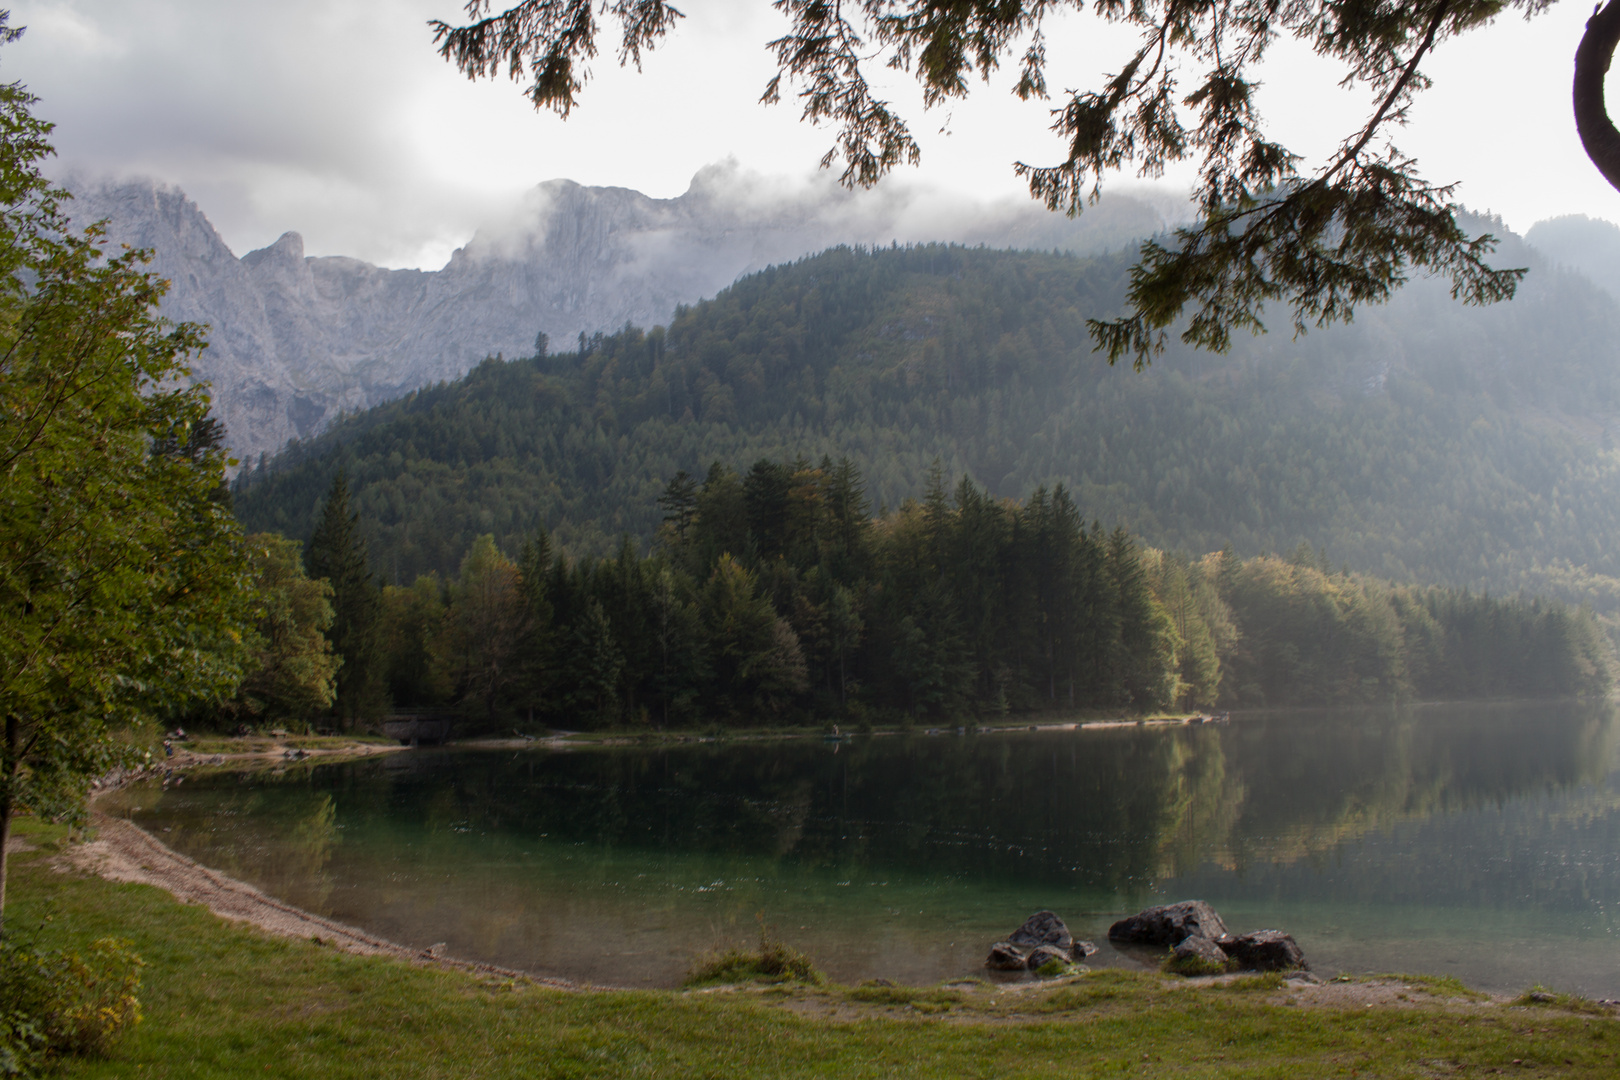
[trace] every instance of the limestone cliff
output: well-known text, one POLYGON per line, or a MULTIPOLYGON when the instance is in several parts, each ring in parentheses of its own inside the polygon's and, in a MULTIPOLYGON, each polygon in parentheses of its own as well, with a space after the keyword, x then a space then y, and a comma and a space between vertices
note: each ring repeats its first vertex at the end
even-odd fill
POLYGON ((1075 222, 1022 203, 990 207, 938 200, 926 204, 880 192, 854 195, 820 186, 785 193, 722 166, 703 170, 680 198, 660 200, 623 188, 587 188, 563 179, 540 184, 510 221, 480 231, 439 271, 391 270, 351 258, 305 256, 301 236, 290 231, 269 246, 236 258, 197 205, 180 190, 147 182, 103 184, 70 181, 73 219, 82 224, 107 218, 112 240, 154 250, 153 270, 173 282, 163 310, 168 317, 210 324, 210 348, 194 363, 193 376, 210 382, 233 452, 246 463, 316 432, 342 411, 365 408, 430 383, 457 377, 489 354, 530 355, 543 332, 556 350, 569 348, 578 334, 666 322, 676 306, 711 296, 745 273, 842 243, 938 240, 1089 252, 1120 247, 1163 226, 1159 212, 1129 197, 1106 201, 1075 222))

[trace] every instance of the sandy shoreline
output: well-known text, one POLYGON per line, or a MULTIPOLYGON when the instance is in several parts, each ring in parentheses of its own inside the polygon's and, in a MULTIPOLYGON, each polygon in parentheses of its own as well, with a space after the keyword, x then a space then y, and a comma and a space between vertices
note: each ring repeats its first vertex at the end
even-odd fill
POLYGON ((67 866, 114 881, 151 885, 163 889, 184 904, 201 904, 221 918, 245 922, 273 935, 298 939, 360 955, 385 956, 414 963, 438 965, 483 974, 517 978, 559 989, 580 989, 575 983, 486 964, 453 959, 437 954, 437 946, 424 950, 413 949, 276 900, 255 887, 204 866, 173 850, 126 819, 99 813, 92 815, 96 839, 69 846, 59 860, 67 866))
MULTIPOLYGON (((114 881, 151 885, 167 891, 183 904, 201 904, 221 918, 248 923, 272 935, 298 939, 360 955, 386 956, 401 960, 523 980, 558 989, 578 990, 580 983, 439 955, 437 945, 425 950, 413 949, 279 901, 253 886, 205 866, 177 852, 126 819, 99 812, 94 805, 103 796, 137 780, 154 778, 200 766, 232 764, 267 767, 289 760, 285 747, 230 754, 197 754, 181 747, 175 754, 134 773, 117 774, 98 782, 90 797, 94 840, 70 845, 57 861, 63 867, 84 871, 114 881)), ((386 744, 358 744, 346 747, 303 751, 298 760, 360 758, 396 752, 409 747, 386 744)))

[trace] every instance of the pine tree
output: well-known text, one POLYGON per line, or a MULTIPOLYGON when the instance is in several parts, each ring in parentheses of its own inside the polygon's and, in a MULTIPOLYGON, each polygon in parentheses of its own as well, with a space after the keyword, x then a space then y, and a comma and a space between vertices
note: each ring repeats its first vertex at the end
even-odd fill
POLYGON ((666 566, 656 566, 651 572, 649 612, 655 651, 655 665, 648 682, 652 714, 660 727, 667 727, 672 721, 688 719, 710 672, 704 648, 704 631, 700 610, 691 595, 694 591, 689 579, 666 566))
POLYGON ((541 529, 522 549, 518 563, 520 602, 522 606, 523 639, 518 642, 515 659, 514 694, 527 721, 532 725, 537 709, 541 709, 552 687, 556 654, 555 612, 549 590, 551 549, 549 536, 541 529))
POLYGON ((823 501, 829 521, 829 526, 824 561, 831 573, 842 583, 851 584, 867 571, 869 558, 868 545, 871 522, 871 508, 865 493, 860 471, 848 457, 841 457, 836 464, 823 463, 824 489, 823 501))
POLYGON ((793 472, 786 466, 762 459, 754 463, 743 482, 744 501, 750 538, 760 560, 770 560, 786 553, 789 518, 789 496, 793 483, 793 472))
POLYGON ((677 548, 686 542, 687 532, 697 514, 698 498, 698 484, 682 469, 670 480, 664 492, 658 499, 658 505, 663 512, 663 532, 666 545, 677 548))
POLYGON ((372 573, 364 539, 360 534, 358 514, 351 510, 346 476, 339 470, 332 483, 307 550, 308 575, 313 579, 325 579, 331 586, 334 617, 328 636, 342 663, 337 674, 334 712, 345 727, 381 716, 386 707, 386 694, 380 674, 378 635, 381 593, 372 573))
POLYGON ((1114 652, 1114 688, 1120 703, 1144 711, 1172 705, 1178 662, 1173 624, 1151 589, 1136 546, 1122 526, 1107 538, 1107 564, 1119 629, 1114 652))

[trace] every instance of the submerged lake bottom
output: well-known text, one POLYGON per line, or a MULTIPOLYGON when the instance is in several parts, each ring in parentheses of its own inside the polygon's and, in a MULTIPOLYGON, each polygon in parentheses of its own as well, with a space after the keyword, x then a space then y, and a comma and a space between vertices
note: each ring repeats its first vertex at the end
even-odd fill
POLYGON ((983 975, 986 952, 1036 910, 1052 909, 1101 950, 1089 966, 1143 964, 1106 943, 1108 924, 1147 905, 1196 898, 1213 903, 1235 934, 1268 927, 1292 932, 1316 973, 1404 972, 1455 976, 1480 989, 1514 993, 1535 984, 1594 997, 1620 997, 1620 771, 1611 705, 1518 704, 1236 716, 1230 725, 888 736, 831 744, 815 740, 516 750, 447 747, 269 772, 219 771, 128 788, 105 803, 188 856, 254 884, 274 897, 415 948, 441 944, 451 956, 612 986, 675 986, 704 952, 758 941, 762 929, 806 952, 831 979, 922 984, 983 975))

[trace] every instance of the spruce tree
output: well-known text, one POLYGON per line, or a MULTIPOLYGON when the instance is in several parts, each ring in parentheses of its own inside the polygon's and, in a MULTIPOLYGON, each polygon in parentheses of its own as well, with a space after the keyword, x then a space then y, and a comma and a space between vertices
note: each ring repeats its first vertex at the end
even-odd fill
POLYGON ((308 547, 307 567, 310 578, 327 580, 331 586, 334 617, 328 636, 336 653, 343 659, 337 675, 334 712, 345 727, 381 716, 387 706, 378 668, 378 632, 381 593, 372 573, 364 540, 359 531, 358 514, 351 510, 346 476, 340 470, 333 480, 308 547))
POLYGON ((552 554, 549 536, 543 529, 523 546, 518 563, 524 634, 517 648, 515 687, 520 709, 529 724, 533 725, 537 709, 543 713, 553 680, 556 655, 556 625, 552 599, 549 589, 552 554))
POLYGON ((668 483, 663 494, 658 498, 658 507, 664 511, 662 520, 665 527, 665 541, 669 546, 678 547, 685 542, 687 531, 696 515, 698 502, 698 484, 682 469, 668 483))

